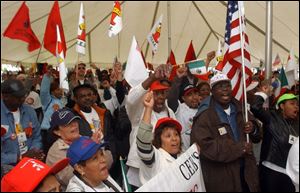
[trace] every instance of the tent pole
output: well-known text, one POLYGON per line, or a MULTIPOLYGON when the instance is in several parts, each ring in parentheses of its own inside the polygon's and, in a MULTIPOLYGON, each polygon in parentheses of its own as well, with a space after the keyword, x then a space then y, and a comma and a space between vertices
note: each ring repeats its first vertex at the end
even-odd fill
POLYGON ((89 53, 89 64, 91 64, 92 58, 91 44, 91 33, 89 33, 88 39, 89 53))
POLYGON ((118 60, 120 60, 120 35, 119 34, 121 33, 118 33, 118 60))
POLYGON ((266 14, 266 27, 265 46, 265 65, 266 79, 270 79, 271 78, 272 68, 272 47, 272 28, 273 18, 272 20, 273 14, 273 5, 272 1, 266 1, 266 9, 267 7, 266 14))
POLYGON ((168 25, 168 56, 170 55, 171 51, 171 2, 169 1, 167 1, 167 9, 168 25))
POLYGON ((38 55, 36 61, 37 64, 41 51, 44 41, 44 39, 39 50, 38 55))

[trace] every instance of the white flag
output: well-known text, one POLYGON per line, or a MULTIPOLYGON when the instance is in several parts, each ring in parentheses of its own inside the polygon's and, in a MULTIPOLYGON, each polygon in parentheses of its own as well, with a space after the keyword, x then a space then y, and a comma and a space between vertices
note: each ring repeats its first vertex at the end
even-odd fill
POLYGON ((299 66, 297 65, 294 55, 293 50, 290 50, 290 54, 289 55, 287 64, 285 70, 286 75, 290 89, 294 84, 295 86, 295 81, 297 78, 297 71, 299 66))
POLYGON ((155 24, 152 29, 150 33, 148 34, 147 39, 152 48, 152 51, 154 55, 157 52, 159 40, 161 33, 161 29, 163 16, 162 14, 155 24))
POLYGON ((133 38, 129 54, 127 61, 124 77, 131 87, 135 87, 136 86, 142 82, 148 77, 148 73, 143 60, 140 49, 134 36, 133 38))
POLYGON ((79 18, 78 29, 77 43, 76 50, 78 53, 85 54, 86 40, 86 31, 85 18, 83 6, 83 3, 81 2, 79 18))
POLYGON ((121 7, 119 1, 115 1, 114 4, 114 6, 111 17, 109 30, 108 34, 110 38, 111 37, 117 35, 122 29, 122 17, 121 7))
POLYGON ((56 53, 59 66, 59 74, 60 84, 60 88, 64 89, 65 91, 69 91, 69 85, 67 79, 67 70, 65 66, 64 59, 64 53, 63 51, 61 37, 58 25, 57 26, 57 44, 56 53))

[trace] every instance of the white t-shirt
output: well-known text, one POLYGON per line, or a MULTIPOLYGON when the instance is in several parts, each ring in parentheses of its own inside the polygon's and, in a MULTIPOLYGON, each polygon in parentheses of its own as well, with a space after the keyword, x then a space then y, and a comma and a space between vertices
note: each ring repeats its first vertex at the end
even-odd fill
POLYGON ((197 109, 193 109, 189 107, 184 103, 180 103, 178 100, 179 105, 176 112, 175 111, 176 118, 180 123, 182 127, 181 135, 182 143, 181 147, 183 152, 187 150, 190 146, 190 139, 191 129, 193 122, 193 118, 197 112, 199 110, 197 109))
POLYGON ((18 109, 17 111, 13 112, 12 113, 14 118, 15 132, 16 136, 17 134, 17 138, 19 145, 20 154, 22 155, 28 151, 28 146, 26 144, 27 139, 26 135, 24 131, 24 127, 23 129, 22 126, 20 122, 20 110, 18 109))
POLYGON ((99 118, 98 114, 94 108, 91 109, 93 110, 89 113, 88 113, 81 111, 81 113, 82 113, 89 124, 93 132, 95 132, 95 129, 99 129, 101 126, 100 122, 100 118, 99 118))

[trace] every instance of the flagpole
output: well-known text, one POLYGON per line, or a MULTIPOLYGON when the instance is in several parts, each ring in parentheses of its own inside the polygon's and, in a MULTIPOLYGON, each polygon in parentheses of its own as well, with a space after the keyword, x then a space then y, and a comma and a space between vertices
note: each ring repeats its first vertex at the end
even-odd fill
POLYGON ((120 59, 120 35, 119 34, 121 33, 118 33, 118 59, 120 59))
MULTIPOLYGON (((245 69, 244 52, 244 38, 242 33, 243 31, 243 27, 244 23, 242 23, 242 21, 241 17, 243 16, 241 12, 242 11, 241 8, 240 1, 238 1, 238 5, 239 21, 239 28, 241 43, 241 48, 242 66, 242 70, 243 76, 242 74, 243 86, 244 105, 245 111, 245 122, 248 122, 248 118, 247 101, 246 85, 245 74, 246 76, 245 69)), ((248 144, 249 142, 249 134, 246 134, 246 138, 248 144)), ((244 21, 245 23, 245 20, 244 21)))
POLYGON ((170 1, 167 1, 167 9, 168 25, 168 55, 170 55, 171 51, 171 5, 170 1))
POLYGON ((42 47, 44 42, 44 39, 39 50, 38 55, 36 60, 36 64, 38 62, 39 56, 41 52, 42 47))

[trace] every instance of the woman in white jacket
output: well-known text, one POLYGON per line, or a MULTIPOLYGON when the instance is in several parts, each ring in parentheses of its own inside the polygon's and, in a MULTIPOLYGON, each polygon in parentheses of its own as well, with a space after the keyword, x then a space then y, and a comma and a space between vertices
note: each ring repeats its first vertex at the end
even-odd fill
POLYGON ((109 176, 107 163, 103 147, 105 146, 105 143, 98 144, 89 138, 84 136, 82 136, 71 144, 67 152, 67 156, 70 160, 70 164, 74 169, 74 176, 70 180, 66 192, 119 192, 123 191, 117 183, 109 176))
POLYGON ((144 102, 145 109, 143 118, 140 124, 137 136, 137 144, 138 154, 141 161, 141 165, 139 175, 141 183, 144 184, 161 171, 170 165, 177 157, 181 152, 181 138, 180 134, 182 129, 182 127, 179 122, 174 119, 167 117, 159 119, 154 129, 154 136, 152 132, 151 117, 154 101, 152 92, 149 92, 145 95, 144 102))

